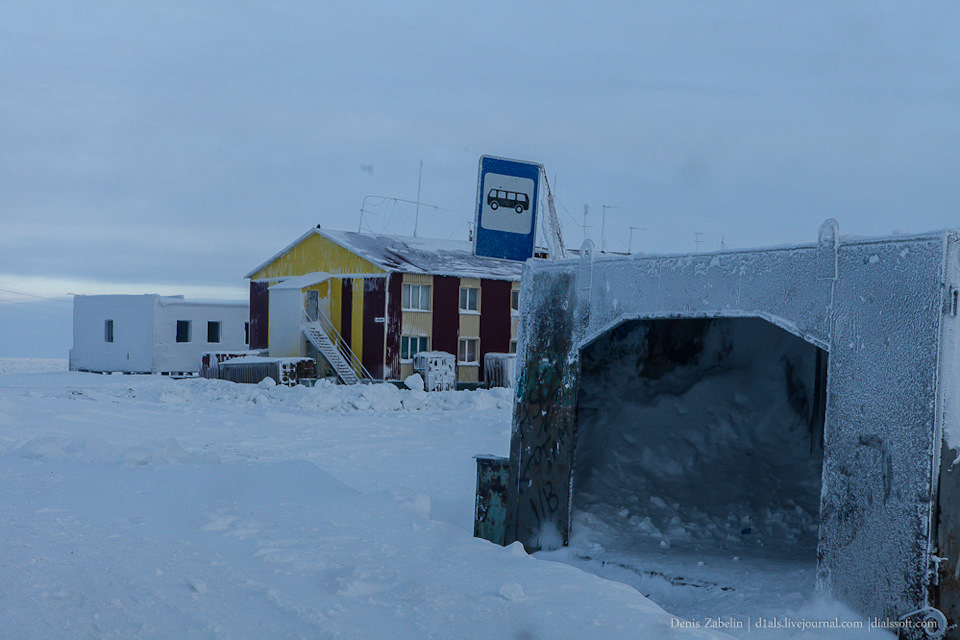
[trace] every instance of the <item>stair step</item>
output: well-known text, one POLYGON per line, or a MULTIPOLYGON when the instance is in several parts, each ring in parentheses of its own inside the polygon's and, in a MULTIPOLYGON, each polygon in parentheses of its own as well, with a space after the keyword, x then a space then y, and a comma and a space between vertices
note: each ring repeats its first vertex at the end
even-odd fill
POLYGON ((340 352, 324 330, 312 323, 303 325, 303 332, 308 339, 332 366, 340 379, 346 384, 355 384, 359 382, 359 377, 350 364, 340 352))

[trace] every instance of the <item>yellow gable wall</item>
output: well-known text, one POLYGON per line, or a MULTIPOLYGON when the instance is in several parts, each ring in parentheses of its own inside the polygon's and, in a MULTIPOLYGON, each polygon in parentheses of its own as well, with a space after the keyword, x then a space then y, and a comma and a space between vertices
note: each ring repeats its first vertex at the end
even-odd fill
POLYGON ((298 276, 318 272, 324 272, 332 274, 379 274, 385 271, 321 235, 315 233, 310 235, 268 265, 251 276, 251 280, 261 280, 282 277, 298 276))

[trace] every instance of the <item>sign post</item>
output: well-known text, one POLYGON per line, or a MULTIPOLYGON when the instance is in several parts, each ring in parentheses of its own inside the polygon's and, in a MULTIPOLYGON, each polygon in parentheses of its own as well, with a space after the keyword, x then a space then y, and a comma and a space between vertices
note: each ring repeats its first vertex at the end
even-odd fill
POLYGON ((480 159, 478 182, 477 211, 474 239, 474 254, 478 256, 524 261, 533 256, 536 231, 536 217, 541 166, 536 163, 517 161, 483 155, 480 159))

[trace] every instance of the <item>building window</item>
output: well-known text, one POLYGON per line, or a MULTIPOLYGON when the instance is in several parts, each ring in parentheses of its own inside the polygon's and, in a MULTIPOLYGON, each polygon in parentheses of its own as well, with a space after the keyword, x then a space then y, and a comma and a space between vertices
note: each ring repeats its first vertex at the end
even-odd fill
POLYGON ((111 343, 114 342, 114 322, 111 318, 105 321, 104 328, 104 336, 105 342, 111 343))
POLYGON ((219 343, 221 340, 221 322, 217 321, 208 321, 207 342, 210 343, 219 343))
POLYGON ((460 312, 479 312, 479 288, 475 287, 460 287, 460 312))
POLYGON ((515 354, 517 351, 517 340, 511 340, 510 342, 509 349, 509 353, 515 354))
POLYGON ((430 285, 403 284, 402 289, 402 309, 416 311, 430 311, 430 285))
POLYGON ((244 343, 245 345, 249 345, 250 326, 250 322, 245 322, 244 325, 244 343))
POLYGON ((418 352, 428 351, 428 337, 424 336, 401 336, 401 360, 407 360, 412 359, 418 352))
POLYGON ((478 361, 478 347, 479 339, 473 338, 459 339, 458 362, 462 364, 477 363, 478 361))
POLYGON ((515 289, 511 291, 511 308, 513 315, 517 315, 519 311, 519 299, 520 291, 515 289))
POLYGON ((191 321, 187 320, 178 320, 176 327, 176 342, 181 343, 186 343, 191 341, 191 321))

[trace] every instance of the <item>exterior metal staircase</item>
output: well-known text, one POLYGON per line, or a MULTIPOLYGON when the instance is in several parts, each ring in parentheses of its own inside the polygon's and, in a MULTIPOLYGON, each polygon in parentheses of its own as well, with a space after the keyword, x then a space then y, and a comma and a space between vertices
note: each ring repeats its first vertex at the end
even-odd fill
POLYGON ((361 363, 360 359, 349 347, 331 322, 322 311, 316 310, 317 320, 311 320, 305 309, 301 319, 301 330, 306 338, 327 361, 344 384, 355 384, 363 380, 371 380, 372 376, 361 363))

